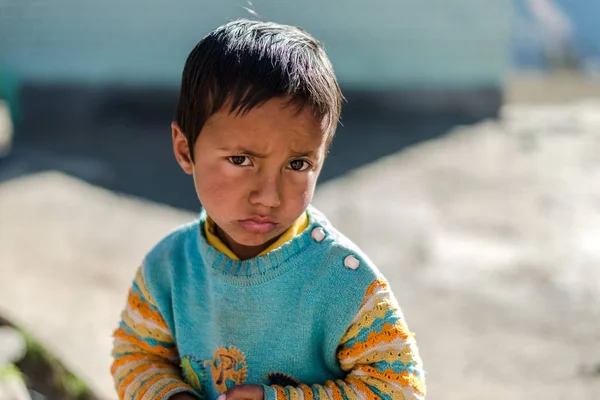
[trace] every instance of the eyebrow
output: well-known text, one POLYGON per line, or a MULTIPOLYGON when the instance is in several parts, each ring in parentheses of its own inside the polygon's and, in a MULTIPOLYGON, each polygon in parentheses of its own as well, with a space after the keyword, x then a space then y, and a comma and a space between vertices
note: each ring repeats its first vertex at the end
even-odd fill
POLYGON ((266 158, 266 154, 258 153, 240 146, 235 146, 237 147, 229 148, 225 147, 223 148, 219 148, 219 150, 228 152, 233 153, 241 154, 245 154, 258 158, 266 158))
POLYGON ((314 155, 314 151, 292 151, 292 155, 295 157, 309 157, 314 155))
MULTIPOLYGON (((240 146, 237 146, 232 148, 219 148, 219 150, 229 152, 241 154, 246 154, 253 157, 260 158, 265 158, 268 156, 262 153, 258 153, 240 146)), ((292 151, 292 156, 297 157, 308 157, 314 155, 314 151, 292 151)))

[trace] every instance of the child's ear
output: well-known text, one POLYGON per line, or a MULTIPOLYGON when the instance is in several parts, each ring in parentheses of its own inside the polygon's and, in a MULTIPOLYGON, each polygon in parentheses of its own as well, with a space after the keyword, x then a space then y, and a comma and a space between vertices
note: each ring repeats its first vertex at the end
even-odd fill
POLYGON ((174 154, 177 161, 185 173, 189 174, 189 175, 193 174, 193 169, 194 167, 187 140, 185 136, 177 124, 174 121, 171 125, 172 131, 172 138, 174 154))

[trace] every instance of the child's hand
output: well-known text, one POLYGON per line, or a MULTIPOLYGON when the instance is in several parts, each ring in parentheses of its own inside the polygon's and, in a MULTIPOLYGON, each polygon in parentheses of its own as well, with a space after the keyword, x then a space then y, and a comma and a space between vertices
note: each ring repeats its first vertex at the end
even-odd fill
POLYGON ((264 400, 264 391, 261 385, 241 385, 240 386, 236 386, 230 389, 225 393, 219 396, 217 400, 264 400))

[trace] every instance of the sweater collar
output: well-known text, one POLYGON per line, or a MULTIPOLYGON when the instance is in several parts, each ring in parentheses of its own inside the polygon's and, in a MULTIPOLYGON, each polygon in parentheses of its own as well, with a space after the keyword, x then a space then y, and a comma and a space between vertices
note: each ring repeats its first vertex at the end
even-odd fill
MULTIPOLYGON (((276 241, 258 255, 261 256, 268 253, 273 250, 278 248, 289 241, 302 232, 308 227, 309 222, 306 210, 276 241)), ((237 256, 217 235, 214 221, 207 215, 204 221, 204 227, 203 231, 206 239, 209 244, 235 261, 240 259, 237 256)))
POLYGON ((199 224, 199 249, 205 265, 224 280, 230 283, 242 285, 250 285, 265 282, 288 271, 294 264, 285 262, 315 242, 311 235, 312 230, 323 225, 318 217, 319 213, 311 205, 307 210, 308 222, 306 229, 279 247, 259 256, 244 261, 234 260, 211 245, 208 241, 205 232, 205 225, 208 217, 204 210, 200 213, 199 224))

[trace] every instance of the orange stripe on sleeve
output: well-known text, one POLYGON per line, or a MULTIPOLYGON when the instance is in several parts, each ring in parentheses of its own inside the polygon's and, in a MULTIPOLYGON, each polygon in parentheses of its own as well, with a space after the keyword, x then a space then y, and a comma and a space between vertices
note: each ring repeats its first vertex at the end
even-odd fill
POLYGON ((369 366, 360 366, 356 369, 362 371, 375 378, 387 381, 395 382, 406 388, 411 388, 415 390, 420 393, 424 393, 424 387, 423 383, 417 376, 406 371, 404 371, 399 374, 389 370, 385 372, 380 372, 377 368, 369 366))
POLYGON ((344 400, 344 399, 340 390, 337 386, 333 381, 326 381, 325 386, 329 388, 332 392, 333 400, 344 400))
POLYGON ((303 393, 304 397, 305 400, 314 400, 314 395, 312 389, 308 386, 304 384, 300 384, 299 387, 303 393))
POLYGON ((360 380, 352 377, 348 377, 346 380, 348 383, 354 385, 358 391, 359 390, 368 400, 380 400, 366 384, 360 380))
POLYGON ((158 355, 165 358, 173 357, 176 352, 174 348, 167 348, 159 345, 153 346, 142 340, 134 334, 128 333, 125 328, 120 328, 115 331, 114 337, 128 342, 136 345, 141 349, 153 354, 158 355))
POLYGON ((144 318, 153 321, 157 325, 168 330, 168 326, 162 317, 157 311, 153 310, 149 304, 142 300, 138 293, 133 293, 131 290, 128 299, 128 303, 132 310, 134 310, 144 318))
POLYGON ((158 399, 162 399, 168 394, 174 390, 181 388, 184 388, 189 389, 189 386, 185 385, 180 382, 174 381, 173 382, 169 384, 156 394, 154 398, 158 399))

